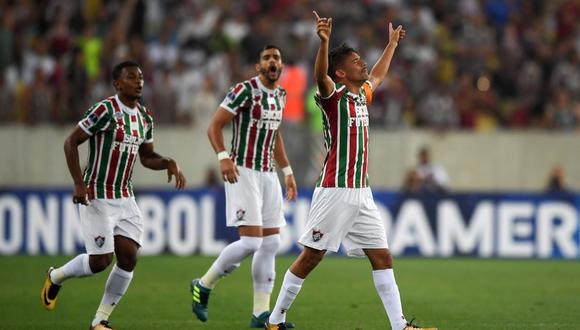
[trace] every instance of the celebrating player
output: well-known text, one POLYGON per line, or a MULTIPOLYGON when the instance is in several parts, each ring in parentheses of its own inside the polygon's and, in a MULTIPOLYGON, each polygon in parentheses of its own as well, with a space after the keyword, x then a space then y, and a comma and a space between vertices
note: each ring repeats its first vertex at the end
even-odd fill
POLYGON ((385 78, 399 40, 405 37, 405 32, 400 25, 395 29, 389 23, 389 42, 380 58, 369 74, 366 63, 355 50, 344 44, 328 52, 332 23, 332 18, 321 18, 314 11, 317 21, 316 31, 320 39, 320 45, 315 63, 314 74, 318 88, 316 99, 323 116, 325 143, 327 154, 313 197, 306 229, 299 241, 305 248, 287 272, 274 308, 265 329, 286 329, 285 322, 286 313, 299 292, 305 278, 319 264, 327 250, 336 252, 342 242, 350 256, 367 256, 372 266, 375 287, 383 303, 393 330, 412 329, 417 327, 407 322, 403 314, 399 293, 392 267, 392 257, 388 249, 385 229, 368 184, 367 174, 368 162, 369 120, 367 106, 371 101, 373 92, 385 78))
POLYGON ((114 252, 117 260, 107 280, 104 295, 89 329, 111 329, 108 318, 125 293, 131 282, 143 233, 143 219, 134 198, 131 179, 137 155, 144 167, 155 170, 167 170, 168 182, 175 176, 175 187, 182 190, 185 185, 185 179, 177 163, 172 159, 161 156, 154 151, 153 138, 153 121, 151 115, 139 102, 143 88, 143 75, 137 63, 128 61, 115 66, 112 73, 113 81, 117 94, 99 102, 92 106, 65 141, 64 148, 68 167, 74 182, 73 203, 78 204, 86 253, 78 255, 60 268, 50 267, 47 272, 41 298, 43 306, 48 310, 52 310, 56 307, 57 295, 64 281, 70 278, 91 276, 104 270, 111 264, 114 252), (79 163, 78 146, 89 140, 88 163, 83 176, 79 163))
MULTIPOLYGON (((225 185, 226 197, 226 217, 228 226, 238 228, 240 239, 228 245, 202 277, 191 281, 192 301, 192 310, 199 320, 205 322, 208 318, 208 301, 210 294, 220 279, 235 270, 245 258, 253 254, 252 273, 254 293, 253 314, 250 325, 254 328, 263 328, 270 313, 269 305, 275 277, 275 255, 280 245, 280 227, 286 225, 282 210, 282 190, 275 170, 274 159, 285 175, 286 200, 296 200, 296 184, 284 148, 282 137, 279 131, 287 92, 277 83, 283 67, 280 49, 272 45, 267 45, 259 53, 258 62, 255 66, 258 75, 232 87, 216 112, 208 129, 208 136, 217 156, 225 185), (225 150, 222 131, 225 125, 233 121, 233 138, 230 154, 225 150)), ((292 323, 285 326, 292 327, 292 323)))

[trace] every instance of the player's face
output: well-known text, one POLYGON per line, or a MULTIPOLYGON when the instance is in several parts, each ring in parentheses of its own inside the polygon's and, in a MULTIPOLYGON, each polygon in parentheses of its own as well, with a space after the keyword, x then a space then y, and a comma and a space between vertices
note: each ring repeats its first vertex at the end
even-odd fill
POLYGON ((144 82, 143 74, 139 67, 134 66, 130 67, 126 67, 122 70, 120 78, 114 83, 118 93, 123 95, 128 98, 135 99, 141 99, 144 82))
POLYGON ((367 64, 356 52, 351 52, 343 61, 341 70, 345 72, 344 73, 346 79, 354 82, 363 82, 369 79, 369 75, 368 71, 367 64))
POLYGON ((259 74, 262 75, 271 82, 276 82, 279 78, 283 69, 283 65, 280 51, 276 48, 273 48, 262 51, 260 55, 259 61, 256 65, 256 68, 259 74))

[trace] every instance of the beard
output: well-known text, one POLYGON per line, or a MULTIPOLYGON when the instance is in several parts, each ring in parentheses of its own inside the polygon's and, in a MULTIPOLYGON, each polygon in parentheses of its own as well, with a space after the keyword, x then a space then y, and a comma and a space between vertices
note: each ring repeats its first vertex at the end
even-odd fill
POLYGON ((260 74, 262 75, 268 80, 272 83, 276 82, 279 78, 281 73, 281 68, 275 67, 277 66, 270 66, 267 68, 261 68, 260 70, 260 74))

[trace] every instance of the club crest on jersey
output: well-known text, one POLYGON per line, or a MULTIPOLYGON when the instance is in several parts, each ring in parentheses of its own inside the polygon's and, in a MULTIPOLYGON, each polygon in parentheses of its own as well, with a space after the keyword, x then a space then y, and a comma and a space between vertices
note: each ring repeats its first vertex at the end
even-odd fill
POLYGON ((244 218, 246 211, 242 209, 238 209, 236 212, 236 218, 238 221, 242 221, 244 218))
POLYGON ((318 229, 313 229, 312 234, 312 238, 314 242, 318 242, 322 238, 324 234, 318 229))
POLYGON ((113 116, 114 116, 116 120, 118 120, 124 117, 124 114, 120 111, 116 112, 114 112, 113 116))
POLYGON ((104 245, 105 241, 105 237, 99 236, 98 236, 94 238, 95 244, 100 248, 104 245))

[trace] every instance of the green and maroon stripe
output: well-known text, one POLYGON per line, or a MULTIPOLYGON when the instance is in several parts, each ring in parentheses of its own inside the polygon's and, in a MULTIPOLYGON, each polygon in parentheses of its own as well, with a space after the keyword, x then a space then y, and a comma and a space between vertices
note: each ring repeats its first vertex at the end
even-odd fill
POLYGON ((345 86, 337 84, 335 93, 325 100, 317 94, 316 100, 323 113, 323 123, 325 143, 327 154, 317 186, 322 187, 362 188, 367 186, 368 137, 368 126, 363 125, 364 116, 368 116, 366 106, 362 107, 363 117, 357 117, 355 97, 366 97, 362 88, 359 96, 349 94, 345 86), (355 119, 351 124, 350 118, 355 119))
MULTIPOLYGON (((89 160, 94 159, 93 163, 89 161, 90 165, 87 170, 85 176, 85 183, 87 184, 90 195, 97 198, 103 198, 99 196, 99 190, 95 184, 98 180, 100 170, 103 156, 103 146, 105 139, 105 135, 99 130, 109 123, 111 116, 106 116, 110 114, 110 102, 111 98, 101 101, 101 105, 97 109, 97 111, 103 109, 102 115, 107 117, 100 120, 94 125, 99 127, 93 128, 94 134, 90 137, 89 150, 89 160)), ((102 118, 99 115, 98 118, 102 118)))
POLYGON ((261 89, 258 84, 257 77, 239 84, 232 91, 237 95, 233 102, 227 104, 231 109, 235 109, 236 113, 234 120, 232 142, 231 156, 237 165, 260 171, 274 171, 273 154, 273 150, 275 142, 276 130, 265 127, 259 127, 253 123, 261 118, 263 109, 282 111, 282 103, 279 98, 283 95, 283 90, 279 90, 275 91, 274 97, 276 104, 268 104, 269 93, 261 89), (239 88, 243 85, 243 90, 239 88), (251 96, 251 100, 247 100, 251 96))
POLYGON ((89 159, 87 168, 85 172, 85 180, 92 196, 96 198, 104 198, 109 199, 134 196, 131 184, 131 177, 136 158, 132 151, 132 145, 127 145, 122 151, 120 147, 124 142, 126 136, 134 136, 141 142, 152 139, 153 122, 148 112, 139 105, 136 114, 128 114, 122 110, 115 97, 100 102, 107 112, 108 117, 97 125, 101 127, 95 128, 96 134, 90 137, 89 148, 89 159))

